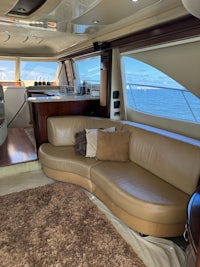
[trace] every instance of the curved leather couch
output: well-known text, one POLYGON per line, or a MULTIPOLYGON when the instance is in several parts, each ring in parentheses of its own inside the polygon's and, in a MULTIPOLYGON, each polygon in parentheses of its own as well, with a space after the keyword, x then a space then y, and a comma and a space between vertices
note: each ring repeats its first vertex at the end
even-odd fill
POLYGON ((155 129, 124 121, 119 122, 101 118, 77 116, 66 116, 62 117, 49 117, 47 122, 48 142, 41 145, 38 152, 39 160, 41 162, 44 173, 51 178, 79 185, 91 192, 104 202, 113 213, 129 226, 142 234, 160 237, 169 237, 182 235, 186 221, 187 205, 191 195, 195 191, 200 175, 200 142, 187 138, 171 134, 165 131, 156 132, 155 129), (129 161, 125 162, 96 160, 96 158, 89 158, 77 153, 75 149, 75 134, 83 129, 92 128, 105 128, 115 126, 117 130, 126 130, 130 132, 129 149, 129 161))

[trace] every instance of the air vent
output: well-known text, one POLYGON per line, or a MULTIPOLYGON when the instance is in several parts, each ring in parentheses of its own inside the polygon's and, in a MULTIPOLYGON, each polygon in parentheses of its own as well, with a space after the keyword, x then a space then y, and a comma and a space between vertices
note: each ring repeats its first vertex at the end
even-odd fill
POLYGON ((47 0, 19 0, 15 6, 9 11, 8 15, 25 16, 27 16, 31 14, 43 5, 46 1, 47 0))

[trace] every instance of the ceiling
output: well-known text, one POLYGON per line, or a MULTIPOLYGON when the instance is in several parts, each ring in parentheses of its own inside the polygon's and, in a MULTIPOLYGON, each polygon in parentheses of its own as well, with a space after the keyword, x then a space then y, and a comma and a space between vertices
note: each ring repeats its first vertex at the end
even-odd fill
POLYGON ((45 56, 49 57, 53 56, 57 57, 71 51, 80 49, 81 47, 90 46, 95 42, 104 42, 135 31, 188 14, 181 0, 138 0, 138 1, 124 0, 47 0, 36 10, 31 14, 26 14, 28 0, 1 0, 0 21, 0 56, 45 56), (12 14, 11 10, 17 10, 17 14, 12 14))

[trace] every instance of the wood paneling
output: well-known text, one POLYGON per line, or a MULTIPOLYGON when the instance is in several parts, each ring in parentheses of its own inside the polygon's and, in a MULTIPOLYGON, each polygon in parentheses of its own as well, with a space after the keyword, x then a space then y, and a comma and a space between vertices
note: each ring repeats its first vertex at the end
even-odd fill
POLYGON ((83 100, 81 101, 74 101, 52 102, 32 102, 31 105, 32 106, 33 124, 35 133, 36 143, 36 148, 38 149, 41 144, 46 142, 48 141, 47 136, 47 118, 51 116, 77 115, 95 116, 99 116, 99 100, 83 100))

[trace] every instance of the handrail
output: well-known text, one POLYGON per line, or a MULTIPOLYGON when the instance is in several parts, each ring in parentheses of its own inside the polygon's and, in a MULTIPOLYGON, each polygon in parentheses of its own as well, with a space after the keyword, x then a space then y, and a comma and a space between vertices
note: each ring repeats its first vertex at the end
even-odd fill
MULTIPOLYGON (((130 90, 149 90, 146 88, 153 89, 158 90, 156 89, 166 90, 177 91, 181 93, 184 100, 187 106, 191 113, 192 117, 193 117, 195 122, 198 122, 198 120, 195 115, 189 102, 187 98, 186 93, 190 93, 187 89, 183 88, 175 88, 162 86, 158 86, 143 84, 139 84, 127 82, 126 84, 126 88, 130 90), (131 87, 141 87, 139 88, 133 88, 131 87)), ((133 100, 134 102, 134 99, 133 100)))

